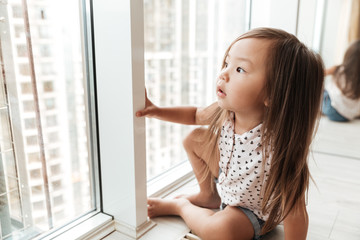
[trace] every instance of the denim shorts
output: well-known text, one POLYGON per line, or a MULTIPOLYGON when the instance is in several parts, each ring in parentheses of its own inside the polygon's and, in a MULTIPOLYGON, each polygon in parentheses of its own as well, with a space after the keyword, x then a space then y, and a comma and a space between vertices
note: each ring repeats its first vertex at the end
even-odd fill
MULTIPOLYGON (((256 216, 252 211, 246 208, 239 206, 235 206, 239 209, 247 216, 251 223, 253 227, 254 231, 254 235, 253 240, 257 240, 261 239, 261 234, 260 236, 261 230, 262 228, 265 222, 266 221, 264 221, 256 216)), ((222 203, 220 207, 221 210, 225 209, 225 208, 227 205, 223 203, 222 203)), ((218 183, 218 179, 216 177, 215 179, 215 183, 218 183)), ((221 172, 221 168, 219 168, 219 176, 221 172)))
POLYGON ((340 122, 344 122, 349 121, 349 120, 340 114, 336 109, 331 106, 331 100, 329 95, 327 91, 325 89, 323 94, 322 109, 322 113, 326 115, 330 120, 340 122))
MULTIPOLYGON (((261 234, 261 230, 265 222, 266 221, 264 221, 256 216, 252 211, 246 208, 240 206, 236 206, 236 208, 240 209, 248 218, 250 221, 253 227, 254 231, 254 235, 253 240, 257 240, 261 239, 262 235, 261 234)), ((220 209, 223 210, 227 205, 223 203, 222 202, 220 209)))

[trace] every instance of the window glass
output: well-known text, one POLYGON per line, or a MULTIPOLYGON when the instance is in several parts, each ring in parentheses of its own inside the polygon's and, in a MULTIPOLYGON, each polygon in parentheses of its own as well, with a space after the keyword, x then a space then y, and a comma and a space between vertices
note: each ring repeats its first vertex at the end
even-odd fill
POLYGON ((16 5, 18 4, 12 6, 13 18, 21 18, 23 17, 23 13, 21 5, 16 5))
POLYGON ((28 101, 24 101, 23 104, 23 111, 26 112, 33 112, 35 110, 34 107, 34 101, 32 100, 26 100, 28 101))
POLYGON ((95 111, 88 105, 91 99, 87 99, 90 83, 87 76, 88 64, 83 57, 87 48, 84 42, 83 29, 80 3, 84 5, 84 1, 72 1, 32 0, 30 1, 7 1, 0 9, 0 16, 5 19, 0 25, 0 60, 1 64, 0 87, 0 225, 0 239, 30 239, 41 234, 46 234, 63 226, 96 209, 97 204, 94 187, 97 183, 92 175, 93 153, 89 152, 94 143, 89 136, 94 136, 89 125, 95 111))
POLYGON ((23 45, 18 45, 17 47, 18 57, 26 57, 27 55, 27 48, 25 44, 23 45))
MULTIPOLYGON (((246 30, 246 1, 230 0, 217 0, 213 1, 203 0, 184 1, 168 0, 144 0, 145 62, 145 82, 149 97, 156 104, 160 106, 173 106, 184 105, 205 106, 215 101, 215 82, 223 55, 228 45, 238 36, 246 30)), ((152 119, 147 119, 147 176, 149 180, 188 159, 182 147, 182 140, 191 128, 175 124, 167 123, 152 119)))
POLYGON ((21 90, 22 92, 20 93, 25 94, 31 94, 32 92, 32 84, 29 82, 25 82, 27 83, 21 83, 21 90))
POLYGON ((23 25, 14 25, 14 33, 16 38, 24 37, 24 29, 23 25))
POLYGON ((30 71, 29 64, 27 63, 19 63, 18 66, 20 75, 30 75, 30 71))
POLYGON ((43 83, 43 91, 46 92, 52 92, 54 89, 54 82, 52 81, 47 81, 43 83))
POLYGON ((28 136, 27 135, 26 140, 27 145, 36 145, 34 146, 38 145, 38 136, 28 136))

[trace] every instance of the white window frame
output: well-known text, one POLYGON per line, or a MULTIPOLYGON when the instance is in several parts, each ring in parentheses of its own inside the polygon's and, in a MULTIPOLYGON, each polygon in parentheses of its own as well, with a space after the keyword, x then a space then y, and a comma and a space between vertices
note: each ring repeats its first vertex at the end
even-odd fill
POLYGON ((135 112, 144 107, 145 100, 144 81, 144 44, 143 21, 143 0, 97 0, 93 2, 94 26, 94 36, 97 88, 98 124, 101 166, 102 208, 105 213, 114 217, 115 229, 135 239, 138 238, 154 225, 147 217, 147 193, 146 170, 145 125, 145 118, 135 118, 135 112))
MULTIPOLYGON (((42 239, 99 239, 116 230, 133 239, 137 239, 154 226, 147 216, 147 193, 145 139, 145 118, 135 118, 135 111, 144 107, 145 98, 144 89, 144 48, 143 25, 143 0, 92 0, 92 8, 83 0, 85 11, 85 27, 89 27, 88 23, 93 22, 91 36, 86 36, 85 43, 93 47, 93 52, 86 56, 89 62, 95 62, 94 69, 96 81, 96 86, 91 99, 96 98, 97 112, 97 123, 99 148, 94 151, 99 157, 99 164, 95 163, 93 174, 101 176, 100 182, 94 182, 101 187, 100 194, 96 198, 101 205, 96 205, 102 212, 92 212, 42 239)), ((91 119, 89 124, 96 124, 96 119, 91 119)), ((91 71, 92 66, 88 66, 90 69, 88 77, 92 78, 91 71)))

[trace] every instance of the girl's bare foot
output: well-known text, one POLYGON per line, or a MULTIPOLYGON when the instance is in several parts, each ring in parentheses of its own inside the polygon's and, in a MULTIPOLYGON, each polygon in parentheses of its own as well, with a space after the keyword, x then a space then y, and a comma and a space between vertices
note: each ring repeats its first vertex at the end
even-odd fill
POLYGON ((221 203, 221 200, 217 192, 210 194, 206 194, 199 192, 200 193, 190 195, 184 194, 178 196, 174 199, 184 198, 188 200, 193 204, 197 206, 206 208, 215 209, 219 208, 221 203))
POLYGON ((159 216, 170 215, 179 215, 181 207, 187 204, 191 204, 187 199, 183 198, 168 199, 154 198, 150 198, 147 200, 148 206, 148 216, 151 218, 159 216))

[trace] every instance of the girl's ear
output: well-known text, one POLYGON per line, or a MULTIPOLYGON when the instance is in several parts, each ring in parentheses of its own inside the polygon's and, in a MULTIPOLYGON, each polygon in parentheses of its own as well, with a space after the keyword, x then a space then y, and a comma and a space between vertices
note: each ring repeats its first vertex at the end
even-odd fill
POLYGON ((264 104, 267 108, 269 105, 269 99, 267 97, 264 101, 264 104))

